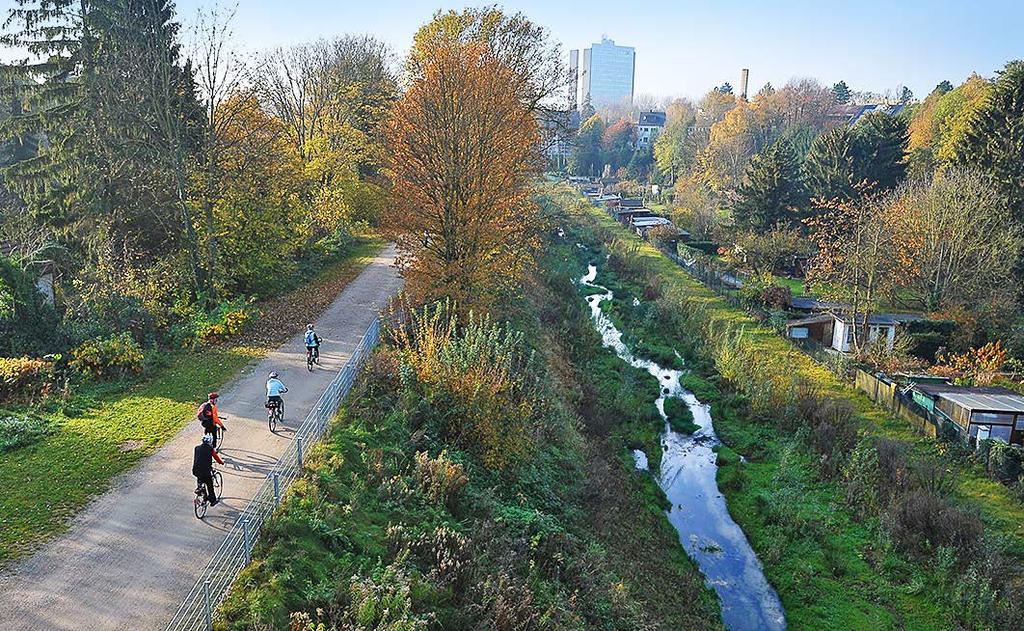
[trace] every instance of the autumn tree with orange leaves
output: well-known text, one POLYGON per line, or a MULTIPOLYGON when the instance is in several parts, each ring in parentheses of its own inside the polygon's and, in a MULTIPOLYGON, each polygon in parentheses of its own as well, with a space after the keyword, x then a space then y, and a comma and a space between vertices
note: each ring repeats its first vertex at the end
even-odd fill
POLYGON ((407 290, 417 301, 450 297, 463 306, 487 305, 500 291, 516 287, 533 259, 536 216, 529 183, 540 167, 538 124, 529 104, 519 98, 521 77, 482 41, 456 41, 433 43, 431 52, 418 60, 416 75, 395 108, 387 132, 394 210, 384 216, 384 230, 398 245, 407 290))
POLYGON ((897 250, 888 211, 892 206, 890 196, 869 195, 864 199, 846 202, 837 201, 827 202, 824 212, 808 221, 811 237, 818 251, 807 279, 822 288, 824 297, 847 305, 845 312, 855 322, 852 348, 859 354, 868 345, 868 324, 884 299, 892 294, 898 283, 896 258, 897 250))

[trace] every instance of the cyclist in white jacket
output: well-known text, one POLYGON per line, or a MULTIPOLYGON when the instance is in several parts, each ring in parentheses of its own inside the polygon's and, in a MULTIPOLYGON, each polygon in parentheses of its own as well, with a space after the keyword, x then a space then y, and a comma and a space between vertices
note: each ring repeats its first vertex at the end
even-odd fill
POLYGON ((280 408, 283 415, 284 403, 281 394, 288 392, 287 388, 279 378, 277 371, 270 372, 266 383, 267 395, 267 401, 266 405, 268 408, 275 406, 280 408))

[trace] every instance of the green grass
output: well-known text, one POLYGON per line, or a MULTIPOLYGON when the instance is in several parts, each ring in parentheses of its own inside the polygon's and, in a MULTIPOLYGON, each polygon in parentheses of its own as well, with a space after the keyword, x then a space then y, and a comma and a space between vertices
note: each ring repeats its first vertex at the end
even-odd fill
POLYGON ((693 412, 686 403, 680 399, 676 398, 669 398, 665 400, 665 411, 670 425, 675 432, 690 434, 700 428, 694 422, 693 412))
POLYGON ((805 291, 805 281, 802 279, 790 278, 782 276, 774 276, 775 282, 781 286, 789 287, 790 290, 793 296, 798 296, 809 295, 809 293, 805 291))
MULTIPOLYGON (((250 362, 267 352, 262 346, 232 345, 197 352, 185 350, 165 353, 160 367, 140 382, 120 381, 80 386, 66 402, 50 403, 50 409, 35 412, 47 420, 51 431, 29 445, 4 453, 0 474, 0 566, 4 566, 65 529, 70 519, 95 496, 107 490, 113 477, 124 472, 157 449, 194 418, 195 410, 208 391, 221 387, 250 362)), ((369 261, 368 256, 378 250, 381 242, 368 240, 353 248, 340 260, 324 269, 308 286, 314 288, 336 282, 343 275, 348 278, 369 261)))

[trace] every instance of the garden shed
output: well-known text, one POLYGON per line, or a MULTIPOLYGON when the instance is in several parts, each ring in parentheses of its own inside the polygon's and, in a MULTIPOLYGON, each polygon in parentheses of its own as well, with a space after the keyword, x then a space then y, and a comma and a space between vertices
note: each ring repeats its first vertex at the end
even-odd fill
POLYGON ((1002 387, 966 387, 943 384, 917 383, 911 388, 914 401, 929 411, 951 421, 962 439, 972 445, 986 438, 998 439, 1008 443, 1024 446, 1024 396, 1002 387))

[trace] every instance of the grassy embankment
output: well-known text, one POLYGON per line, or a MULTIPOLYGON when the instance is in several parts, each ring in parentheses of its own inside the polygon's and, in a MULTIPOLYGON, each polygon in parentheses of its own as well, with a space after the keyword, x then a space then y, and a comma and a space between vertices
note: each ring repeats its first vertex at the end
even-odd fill
POLYGON ((216 628, 283 627, 289 619, 363 628, 442 629, 719 629, 717 605, 664 517, 657 489, 649 476, 635 473, 624 442, 657 442, 656 380, 630 367, 601 347, 579 289, 568 280, 580 272, 566 244, 553 246, 522 299, 499 307, 497 315, 520 339, 504 356, 535 357, 506 376, 501 365, 457 334, 434 355, 390 341, 374 354, 327 439, 311 455, 308 475, 291 488, 223 608, 216 628), (488 446, 497 441, 514 460, 496 459, 488 446), (497 391, 501 407, 481 415, 491 400, 483 391, 497 391), (521 399, 512 385, 522 380, 535 384, 521 399), (487 433, 494 420, 499 433, 487 433), (455 366, 443 358, 460 358, 455 366))
POLYGON ((78 386, 66 401, 55 401, 39 412, 50 420, 51 433, 32 444, 3 454, 0 466, 0 566, 5 565, 65 528, 69 521, 89 500, 108 488, 112 478, 125 471, 166 442, 194 417, 195 409, 207 392, 225 384, 243 367, 286 338, 329 304, 341 289, 364 267, 383 244, 376 239, 359 239, 335 262, 331 263, 304 286, 258 305, 261 315, 258 322, 238 341, 200 351, 183 350, 165 354, 159 366, 141 380, 112 382, 78 386))
POLYGON ((735 394, 733 387, 750 392, 749 370, 757 370, 770 385, 762 396, 791 395, 797 379, 815 385, 822 400, 849 402, 862 440, 885 439, 908 459, 933 465, 943 486, 953 502, 965 512, 978 515, 984 523, 988 545, 1003 547, 1010 565, 999 571, 1016 572, 1024 538, 1024 508, 1007 490, 969 463, 950 464, 935 442, 915 434, 906 423, 884 413, 859 392, 835 379, 827 370, 693 280, 650 245, 640 245, 610 218, 566 189, 555 187, 548 190, 584 243, 596 248, 617 239, 628 247, 633 266, 644 267, 647 283, 624 282, 604 269, 597 282, 616 282, 627 291, 616 304, 616 313, 634 337, 641 337, 649 344, 680 348, 697 373, 686 382, 702 400, 713 403, 716 427, 727 447, 720 452, 720 484, 735 519, 744 529, 765 566, 765 573, 781 595, 791 628, 894 628, 941 629, 962 626, 982 628, 1005 625, 1005 612, 995 615, 996 606, 979 596, 988 585, 968 582, 978 571, 938 549, 912 553, 897 548, 881 522, 879 511, 865 512, 849 502, 852 485, 837 474, 823 475, 822 457, 806 447, 807 431, 764 416, 769 406, 753 398, 735 394), (660 320, 672 312, 652 307, 642 294, 653 292, 668 298, 657 306, 674 302, 719 339, 730 339, 729 345, 685 337, 683 328, 660 320), (735 350, 742 345, 756 368, 735 369, 735 350), (723 366, 735 372, 722 379, 719 373, 723 366), (641 307, 632 307, 633 296, 641 298, 641 307))

